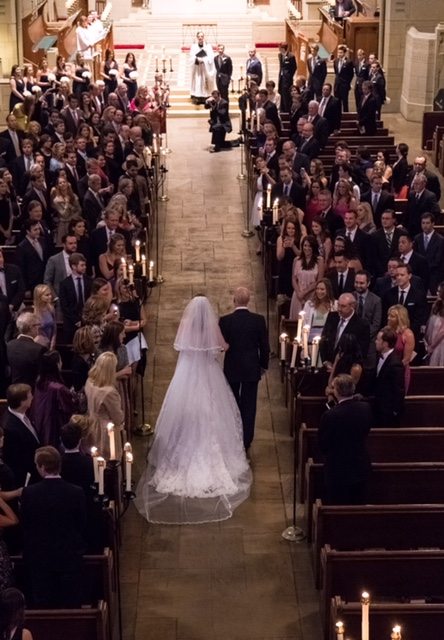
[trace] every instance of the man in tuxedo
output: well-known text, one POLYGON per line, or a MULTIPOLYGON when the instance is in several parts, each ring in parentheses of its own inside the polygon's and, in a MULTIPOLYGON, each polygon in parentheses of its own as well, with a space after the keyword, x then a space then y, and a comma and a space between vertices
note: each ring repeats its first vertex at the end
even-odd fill
POLYGON ((23 133, 19 130, 16 117, 11 112, 6 118, 7 129, 0 133, 0 139, 4 144, 4 153, 5 151, 4 159, 7 166, 11 166, 17 158, 18 158, 22 155, 21 144, 23 137, 23 133))
POLYGON ((337 48, 337 57, 334 61, 334 71, 335 75, 334 94, 341 102, 343 112, 349 112, 349 107, 348 102, 351 85, 354 75, 354 66, 352 61, 347 58, 347 45, 339 45, 337 48))
POLYGON ((82 430, 80 426, 74 422, 69 422, 61 427, 60 434, 61 440, 64 450, 61 461, 61 476, 65 481, 81 487, 85 493, 89 495, 94 481, 94 473, 93 460, 90 455, 86 455, 80 452, 80 445, 82 437, 82 430))
POLYGON ((341 126, 342 108, 340 100, 332 95, 332 85, 329 83, 324 83, 322 90, 322 96, 319 105, 319 115, 320 115, 327 120, 329 136, 333 133, 339 133, 341 126))
POLYGON ((328 277, 331 283, 334 296, 337 299, 344 293, 354 292, 355 271, 349 267, 349 258, 342 252, 336 252, 334 256, 334 261, 335 267, 329 270, 329 274, 328 277))
POLYGON ((384 327, 377 335, 375 345, 379 358, 376 369, 373 392, 374 398, 373 407, 375 426, 384 428, 399 427, 404 405, 405 389, 405 379, 404 368, 400 356, 394 352, 398 334, 389 327, 384 327))
POLYGON ((355 386, 350 375, 340 374, 333 381, 333 392, 337 402, 333 408, 322 415, 319 427, 318 440, 320 451, 325 455, 324 471, 325 493, 325 500, 327 504, 341 505, 362 504, 366 502, 367 483, 371 468, 371 464, 366 445, 366 440, 372 425, 372 412, 368 403, 355 397, 355 386))
POLYGON ((371 205, 375 224, 379 229, 381 226, 381 219, 382 213, 388 209, 394 210, 395 208, 394 196, 386 191, 381 190, 383 183, 382 178, 376 175, 372 175, 370 182, 370 190, 362 194, 360 201, 367 202, 371 205))
POLYGON ((423 156, 419 156, 414 159, 413 169, 407 174, 406 184, 409 185, 411 190, 413 189, 413 181, 417 176, 422 175, 426 177, 426 183, 425 188, 435 194, 437 202, 439 202, 441 198, 441 190, 440 181, 437 175, 426 169, 427 159, 423 156))
POLYGON ((361 318, 365 319, 368 323, 370 328, 370 343, 365 366, 368 369, 374 369, 376 365, 376 353, 374 340, 381 326, 382 316, 382 303, 380 298, 369 290, 371 278, 370 274, 364 270, 356 271, 355 278, 355 285, 353 294, 357 303, 357 315, 361 318))
POLYGON ((293 78, 297 69, 296 59, 293 53, 290 51, 287 43, 282 42, 279 46, 279 77, 278 90, 281 97, 281 112, 289 113, 291 104, 290 88, 293 84, 293 78))
POLYGON ((246 75, 249 76, 252 81, 256 82, 259 87, 262 82, 263 76, 263 72, 262 65, 261 61, 257 58, 256 53, 256 49, 253 48, 248 51, 249 58, 246 62, 246 75))
POLYGON ((263 149, 263 154, 259 151, 260 155, 264 155, 263 156, 266 162, 268 170, 269 170, 271 175, 275 180, 279 175, 279 162, 278 155, 276 147, 276 138, 266 138, 263 149))
POLYGON ((38 449, 35 454, 35 463, 38 472, 43 480, 23 490, 21 498, 21 516, 24 540, 23 560, 25 569, 29 577, 31 606, 38 608, 80 608, 82 601, 82 593, 81 582, 83 566, 82 557, 85 551, 86 506, 84 493, 81 488, 64 481, 60 476, 61 464, 60 454, 54 447, 46 446, 38 449))
POLYGON ((412 273, 420 278, 426 292, 428 289, 429 273, 429 269, 427 261, 425 257, 415 251, 414 250, 413 240, 405 230, 400 235, 398 241, 398 247, 400 260, 403 264, 407 264, 411 267, 412 273))
POLYGON ((80 326, 83 308, 85 302, 91 294, 91 279, 85 275, 87 266, 85 257, 79 253, 73 253, 69 258, 69 265, 71 269, 71 274, 60 283, 59 291, 60 305, 63 317, 63 322, 64 338, 67 343, 71 343, 75 332, 80 326))
POLYGON ((50 208, 49 203, 49 196, 47 186, 45 182, 45 173, 39 168, 41 167, 34 166, 31 170, 29 178, 30 178, 29 186, 24 194, 22 208, 25 212, 28 209, 31 202, 36 201, 40 203, 42 208, 42 214, 47 223, 51 222, 50 208))
POLYGON ((32 292, 35 286, 42 283, 43 279, 46 262, 48 258, 48 253, 40 237, 40 223, 27 219, 24 224, 26 235, 25 239, 19 243, 16 253, 16 262, 21 271, 25 283, 26 291, 32 292))
POLYGON ((381 220, 381 228, 370 235, 371 245, 371 272, 377 277, 383 276, 386 272, 387 263, 390 258, 398 254, 398 245, 399 237, 405 229, 396 226, 396 215, 393 209, 388 209, 382 213, 381 220))
POLYGON ((334 237, 339 229, 343 227, 343 221, 342 217, 337 214, 332 207, 332 196, 331 192, 327 189, 323 189, 319 194, 318 198, 319 200, 319 205, 321 208, 321 212, 319 215, 325 220, 329 230, 330 236, 334 237))
POLYGON ((344 216, 344 227, 338 230, 337 234, 348 238, 361 261, 361 262, 365 268, 369 268, 371 256, 370 253, 370 244, 371 240, 369 234, 368 234, 360 229, 358 223, 358 216, 356 211, 347 211, 344 216))
POLYGON ((426 323, 428 318, 428 311, 426 294, 424 289, 412 284, 412 270, 410 264, 405 264, 397 266, 397 273, 396 277, 397 285, 389 290, 382 298, 383 310, 383 322, 386 322, 388 309, 393 305, 400 304, 406 307, 410 322, 410 326, 415 336, 416 343, 418 344, 421 337, 422 330, 426 323))
POLYGON ((308 85, 312 96, 314 96, 316 100, 320 101, 322 96, 322 89, 327 73, 327 63, 325 59, 320 58, 319 53, 319 47, 316 43, 310 46, 310 54, 307 61, 308 75, 308 85))
POLYGON ((352 293, 343 293, 338 300, 338 311, 329 312, 328 316, 321 335, 320 348, 321 359, 323 363, 327 368, 331 367, 333 363, 341 343, 341 339, 344 334, 354 334, 357 340, 364 358, 366 358, 369 346, 370 336, 370 328, 368 323, 364 318, 360 318, 356 313, 356 300, 352 293))
POLYGON ((428 289, 432 295, 436 295, 439 284, 444 280, 444 238, 434 230, 434 216, 430 213, 424 213, 421 217, 421 224, 422 232, 415 237, 414 242, 415 252, 425 258, 429 269, 428 289))
POLYGON ((69 183, 74 194, 78 195, 78 184, 80 177, 77 168, 77 154, 74 149, 70 149, 64 154, 65 171, 68 183, 69 183))
POLYGON ((329 130, 329 125, 325 117, 322 117, 319 113, 319 103, 315 100, 311 100, 308 105, 308 121, 313 125, 314 129, 314 136, 318 141, 320 145, 321 149, 323 149, 327 143, 330 131, 329 130))
POLYGON ((220 327, 224 338, 228 345, 224 362, 224 373, 237 401, 242 418, 244 437, 244 445, 247 453, 251 445, 254 435, 258 384, 264 371, 268 368, 269 352, 269 345, 266 324, 263 316, 251 312, 247 309, 251 294, 246 287, 240 287, 235 290, 234 299, 235 311, 220 318, 220 327))
POLYGON ((207 98, 205 102, 205 108, 210 109, 209 117, 210 131, 212 134, 210 152, 218 152, 224 148, 231 148, 231 143, 225 141, 226 134, 232 132, 232 127, 228 109, 228 104, 227 100, 223 99, 218 91, 216 90, 211 93, 211 97, 207 98))
POLYGON ((7 343, 7 356, 10 368, 12 384, 21 383, 29 384, 33 388, 40 368, 41 359, 43 354, 46 350, 43 346, 34 341, 38 333, 39 322, 37 316, 29 312, 23 312, 18 317, 16 321, 18 336, 7 343))
POLYGON ((377 129, 378 107, 376 100, 373 95, 372 90, 372 83, 367 80, 362 83, 362 96, 358 112, 358 126, 360 134, 368 136, 377 134, 377 129))
POLYGON ((303 141, 299 148, 300 152, 308 156, 310 160, 312 160, 319 157, 320 152, 321 148, 319 141, 314 137, 314 127, 312 123, 306 122, 303 126, 302 131, 303 141))
POLYGON ((69 263, 69 257, 77 251, 77 239, 75 235, 66 234, 62 238, 62 250, 56 254, 50 257, 46 265, 44 276, 44 283, 50 286, 58 297, 59 291, 60 283, 71 274, 71 269, 69 263))
POLYGON ((294 206, 303 210, 306 204, 305 193, 305 189, 296 182, 293 178, 291 169, 285 168, 280 170, 280 181, 275 186, 272 192, 272 196, 273 200, 285 196, 289 197, 294 206))
POLYGON ((229 100, 229 88, 233 71, 232 59, 225 54, 225 47, 222 43, 217 46, 218 52, 214 59, 214 63, 216 68, 216 84, 221 97, 228 102, 229 100))
POLYGON ((356 78, 354 90, 356 106, 356 111, 359 112, 362 100, 362 88, 363 82, 368 80, 369 76, 369 70, 370 66, 367 62, 365 57, 365 53, 363 49, 358 49, 356 53, 356 59, 354 64, 355 78, 356 78))
POLYGON ((421 173, 414 178, 409 195, 405 217, 406 217, 406 226, 409 232, 413 237, 421 231, 421 217, 423 213, 431 213, 438 218, 441 214, 441 210, 434 193, 426 188, 427 182, 427 177, 421 173))
POLYGON ((40 443, 38 436, 27 414, 31 406, 33 397, 31 388, 28 384, 18 383, 9 386, 7 390, 7 398, 8 408, 3 419, 4 434, 3 457, 4 463, 9 466, 14 475, 16 486, 23 487, 26 480, 27 473, 31 474, 31 480, 35 483, 38 479, 34 464, 34 454, 40 443))
POLYGON ((4 255, 0 246, 0 298, 5 297, 10 313, 17 312, 23 301, 25 292, 25 286, 20 269, 15 264, 5 264, 4 255))

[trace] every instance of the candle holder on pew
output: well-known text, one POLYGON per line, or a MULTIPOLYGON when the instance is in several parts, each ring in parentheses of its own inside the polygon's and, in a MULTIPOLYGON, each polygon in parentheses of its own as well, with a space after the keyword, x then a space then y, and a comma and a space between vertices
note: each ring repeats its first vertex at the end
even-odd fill
POLYGON ((245 180, 247 176, 244 172, 244 138, 242 134, 239 136, 240 158, 240 171, 236 178, 239 180, 245 180))
POLYGON ((241 86, 244 79, 242 75, 238 80, 238 86, 237 93, 239 96, 242 92, 241 86))
POLYGON ((125 482, 123 494, 127 503, 128 503, 135 499, 136 495, 132 488, 133 487, 132 476, 132 472, 133 456, 131 443, 127 442, 124 446, 125 472, 125 482))

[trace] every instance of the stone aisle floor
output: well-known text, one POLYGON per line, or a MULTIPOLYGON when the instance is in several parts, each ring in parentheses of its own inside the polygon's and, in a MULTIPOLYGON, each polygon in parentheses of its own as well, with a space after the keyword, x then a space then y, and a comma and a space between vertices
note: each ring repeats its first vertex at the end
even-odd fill
MULTIPOLYGON (((318 640, 321 636, 317 603, 306 544, 294 545, 280 538, 291 512, 292 443, 288 435, 288 418, 283 402, 277 360, 272 360, 269 372, 261 382, 256 435, 252 450, 254 482, 251 498, 236 511, 233 518, 222 523, 197 526, 171 526, 149 525, 131 507, 123 519, 122 589, 124 640, 318 640)), ((154 424, 175 366, 176 356, 172 344, 181 314, 187 302, 196 292, 207 295, 220 315, 230 311, 233 289, 240 284, 250 286, 252 293, 251 309, 266 314, 264 283, 260 260, 255 254, 256 240, 241 237, 245 221, 241 197, 246 188, 236 179, 239 169, 239 150, 208 154, 209 135, 205 120, 179 119, 169 121, 169 145, 174 152, 168 157, 168 202, 160 210, 160 232, 163 251, 160 268, 166 282, 154 291, 148 306, 150 355, 146 389, 149 420, 154 424)), ((135 439, 135 473, 138 478, 143 467, 148 445, 147 439, 135 439)))

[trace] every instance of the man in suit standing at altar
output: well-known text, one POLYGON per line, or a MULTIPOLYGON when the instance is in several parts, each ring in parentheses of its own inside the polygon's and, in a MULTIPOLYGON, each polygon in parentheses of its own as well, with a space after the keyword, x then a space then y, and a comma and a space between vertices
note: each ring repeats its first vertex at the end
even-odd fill
POLYGON ((267 370, 270 350, 265 319, 262 315, 250 312, 248 308, 250 293, 246 287, 238 287, 234 293, 234 299, 235 311, 220 318, 219 322, 221 331, 225 340, 228 344, 224 362, 224 373, 236 399, 242 417, 244 444, 247 454, 253 440, 255 421, 258 384, 263 373, 267 370))
POLYGON ((281 112, 288 113, 290 112, 291 102, 290 89, 293 84, 293 78, 297 69, 296 59, 293 53, 289 51, 289 47, 287 43, 282 42, 279 46, 279 87, 278 89, 281 96, 281 106, 280 108, 281 112))
POLYGON ((262 81, 263 75, 262 65, 261 61, 257 58, 256 53, 256 49, 253 48, 249 50, 249 57, 246 63, 246 75, 249 76, 252 81, 256 82, 259 87, 262 81))
POLYGON ((191 46, 190 51, 189 63, 191 67, 191 86, 190 93, 192 101, 196 104, 203 104, 208 97, 213 92, 215 81, 214 54, 212 46, 206 43, 204 33, 200 30, 196 35, 198 41, 191 46))
POLYGON ((225 46, 222 44, 218 44, 218 55, 214 57, 214 62, 216 70, 216 80, 217 88, 222 98, 228 102, 229 100, 229 88, 233 71, 232 58, 226 55, 225 54, 225 46))
POLYGON ((341 101, 343 113, 349 111, 348 99, 352 81, 354 76, 354 64, 347 56, 347 52, 348 50, 346 45, 339 45, 337 48, 337 57, 334 61, 334 72, 335 74, 334 95, 341 101))

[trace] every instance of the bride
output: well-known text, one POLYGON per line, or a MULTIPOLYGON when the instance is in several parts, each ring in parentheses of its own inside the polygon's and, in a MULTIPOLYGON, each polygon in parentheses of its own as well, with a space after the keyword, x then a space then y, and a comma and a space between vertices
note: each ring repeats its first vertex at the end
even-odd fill
POLYGON ((252 477, 243 446, 241 417, 234 397, 216 356, 227 347, 219 328, 217 318, 206 296, 198 295, 190 301, 183 314, 174 344, 179 356, 175 372, 166 394, 156 426, 153 444, 149 453, 147 466, 137 486, 135 503, 139 511, 149 522, 175 524, 192 524, 225 520, 231 517, 235 508, 249 496, 252 477))

